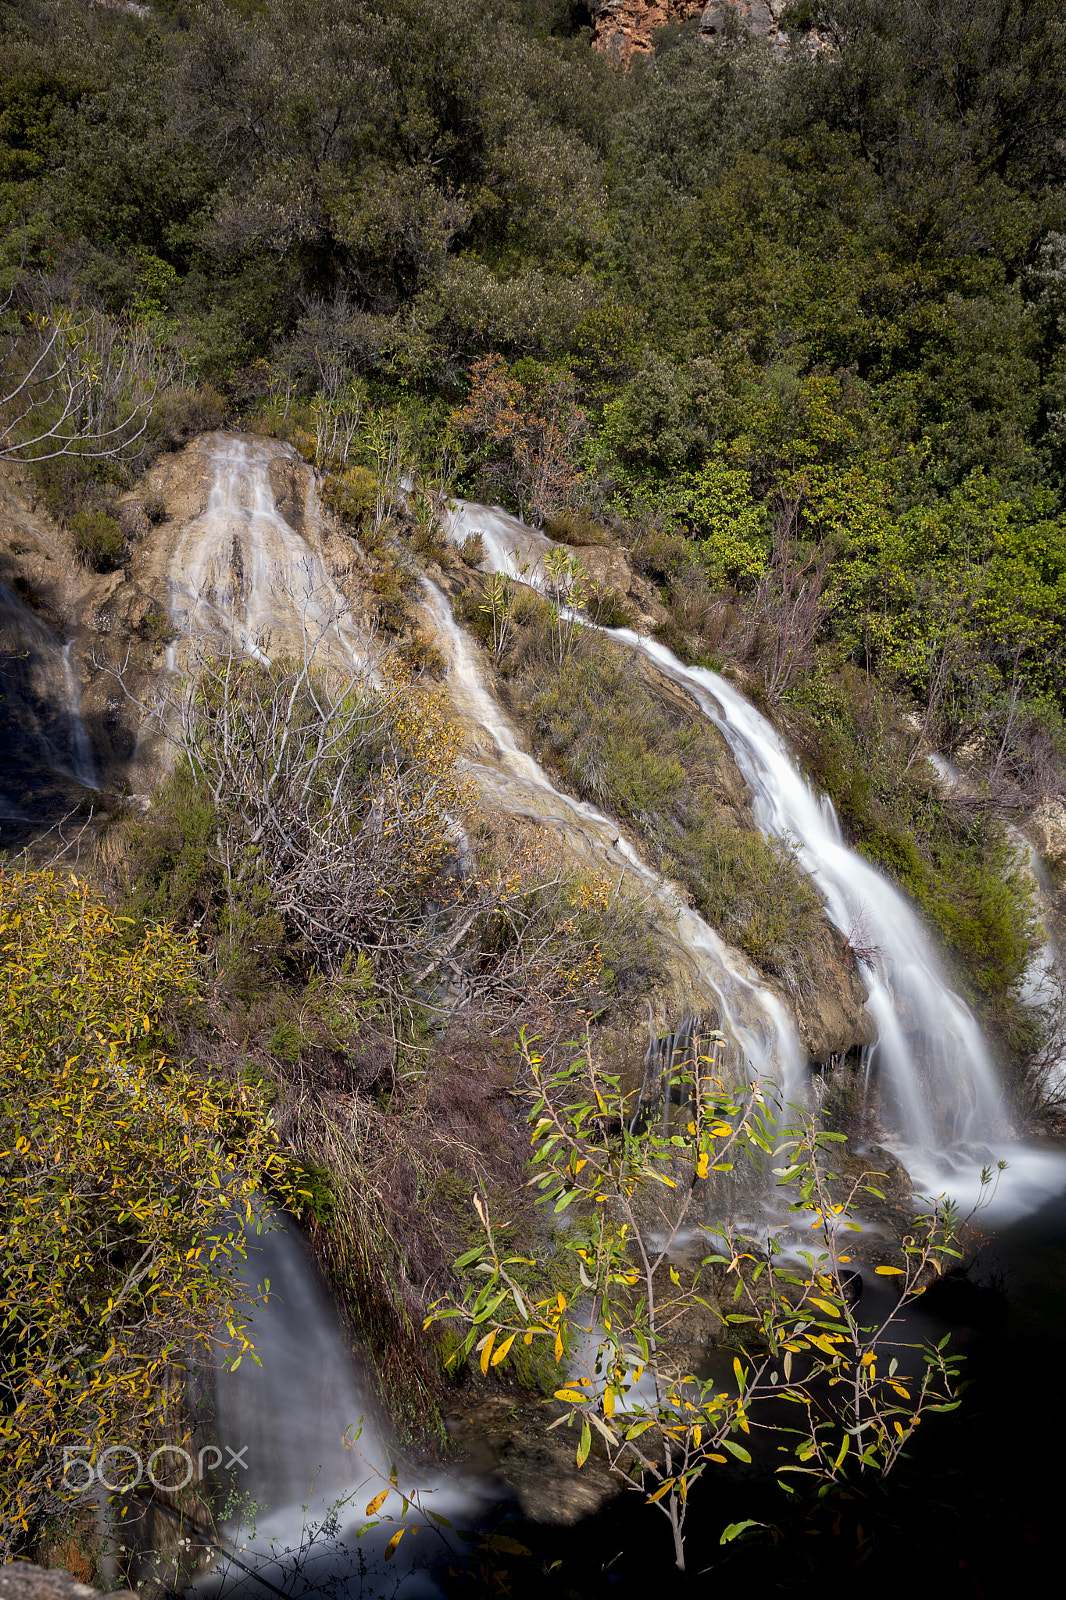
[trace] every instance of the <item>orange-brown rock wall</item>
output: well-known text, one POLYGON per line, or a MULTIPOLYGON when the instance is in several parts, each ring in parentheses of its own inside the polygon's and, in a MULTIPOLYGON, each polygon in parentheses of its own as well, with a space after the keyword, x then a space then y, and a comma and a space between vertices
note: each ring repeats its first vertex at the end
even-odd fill
POLYGON ((594 42, 598 48, 610 52, 628 63, 636 53, 650 53, 655 32, 667 26, 698 19, 702 36, 710 38, 734 26, 768 42, 780 53, 788 49, 788 39, 779 24, 786 0, 593 0, 594 42))

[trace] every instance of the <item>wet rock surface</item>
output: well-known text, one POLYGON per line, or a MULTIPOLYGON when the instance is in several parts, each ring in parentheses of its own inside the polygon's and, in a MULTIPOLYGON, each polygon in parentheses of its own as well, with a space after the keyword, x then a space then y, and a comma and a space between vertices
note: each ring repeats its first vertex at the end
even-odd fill
POLYGON ((446 1419, 447 1430, 463 1461, 464 1468, 493 1486, 513 1493, 523 1513, 537 1522, 569 1527, 600 1509, 624 1487, 620 1481, 594 1453, 580 1470, 575 1465, 575 1437, 563 1427, 546 1433, 546 1421, 563 1413, 563 1407, 525 1397, 490 1396, 446 1419))

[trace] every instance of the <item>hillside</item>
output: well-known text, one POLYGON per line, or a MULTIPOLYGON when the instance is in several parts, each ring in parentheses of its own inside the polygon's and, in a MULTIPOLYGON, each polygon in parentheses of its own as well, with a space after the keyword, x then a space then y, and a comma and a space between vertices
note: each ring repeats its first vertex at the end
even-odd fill
MULTIPOLYGON (((450 1458, 449 1431, 536 1526, 582 1526, 634 1477, 663 1489, 679 1569, 689 1478, 744 1454, 745 1419, 708 1392, 671 1478, 669 1417, 714 1362, 787 1349, 797 1280, 770 1303, 744 1262, 800 1249, 799 1210, 827 1231, 826 1317, 855 1328, 855 1382, 875 1381, 850 1306, 898 1273, 903 1304, 952 1271, 953 1210, 924 1227, 913 1192, 969 1191, 1009 1151, 1025 1209, 1052 1190, 1032 1139, 1062 1134, 1066 1009, 1059 952, 1066 930, 1066 25, 1048 0, 771 0, 594 0, 235 0, 130 6, 14 0, 0 11, 0 911, 5 919, 5 1251, 5 1325, 32 1330, 0 1348, 13 1465, 4 1485, 3 1547, 105 1576, 99 1535, 57 1488, 49 1459, 92 1426, 146 1448, 173 1428, 209 1449, 245 1391, 190 1373, 242 1304, 196 1275, 211 1231, 280 1271, 322 1330, 320 1393, 367 1396, 368 1436, 427 1471, 450 1458), (546 1429, 574 1400, 575 1308, 621 1284, 660 1237, 659 1274, 684 1300, 657 1346, 631 1293, 615 1311, 643 1331, 601 1358, 575 1439, 546 1429), (641 1466, 611 1452, 612 1408, 657 1363, 656 1446, 641 1466), (61 1330, 74 1352, 41 1412, 26 1363, 61 1330), (551 1156, 553 1223, 535 1206, 534 1146, 553 1117, 551 1156), (119 1157, 109 1118, 139 1151, 168 1129, 161 1174, 119 1157), (757 1097, 810 1155, 779 1165, 757 1097), (249 1205, 246 1221, 222 1222, 217 1160, 249 1205), (297 1220, 273 1246, 242 1231, 280 1206, 297 1220), (728 1330, 728 1276, 762 1334, 728 1330), (510 1324, 470 1287, 475 1271, 515 1305, 510 1324), (139 1361, 160 1409, 133 1393, 139 1361)), ((197 1562, 153 1523, 127 1573, 160 1594, 180 1589, 197 1562), (145 1551, 155 1541, 175 1567, 165 1582, 145 1551)), ((227 1488, 215 1480, 160 1512, 217 1535, 227 1488)), ((810 1424, 820 1483, 848 1478, 840 1460, 810 1424)))

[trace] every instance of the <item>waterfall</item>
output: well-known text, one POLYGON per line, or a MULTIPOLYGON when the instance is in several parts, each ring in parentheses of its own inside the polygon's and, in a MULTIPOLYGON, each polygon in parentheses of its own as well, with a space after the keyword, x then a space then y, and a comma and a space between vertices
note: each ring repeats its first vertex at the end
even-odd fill
POLYGON ((71 657, 73 639, 63 647, 61 652, 66 700, 70 724, 70 755, 73 777, 87 788, 97 788, 99 783, 94 756, 81 713, 81 693, 71 657))
POLYGON ((510 815, 524 815, 563 834, 571 849, 579 840, 597 866, 608 866, 614 875, 633 878, 649 899, 657 902, 679 944, 695 962, 701 978, 715 996, 720 1028, 737 1044, 743 1062, 762 1077, 773 1081, 789 1101, 804 1097, 804 1065, 795 1025, 784 1004, 742 956, 728 947, 716 932, 643 860, 613 822, 593 806, 560 792, 534 758, 519 748, 514 730, 497 702, 483 684, 469 637, 453 618, 445 595, 425 578, 426 607, 439 640, 449 657, 449 694, 462 720, 482 737, 484 760, 466 763, 482 791, 490 795, 510 815))
POLYGON ((213 472, 206 511, 184 526, 169 562, 170 608, 173 621, 185 635, 219 636, 233 647, 268 666, 270 649, 290 650, 305 658, 321 643, 338 649, 348 663, 362 661, 363 639, 348 619, 349 605, 334 585, 320 556, 278 511, 268 471, 273 460, 298 458, 288 444, 218 434, 209 436, 203 448, 213 472))
MULTIPOLYGON (((879 1083, 883 1103, 901 1145, 931 1151, 1003 1131, 998 1085, 980 1030, 970 1010, 945 982, 923 927, 907 901, 870 863, 846 846, 832 803, 809 786, 780 736, 733 686, 712 671, 686 666, 664 646, 626 629, 602 630, 620 644, 639 651, 690 694, 701 712, 721 731, 752 794, 755 820, 763 833, 792 845, 823 897, 830 920, 848 938, 861 936, 870 958, 863 964, 869 1007, 879 1029, 868 1067, 879 1083)), ((519 576, 551 543, 502 511, 459 502, 448 535, 459 543, 474 528, 484 532, 486 554, 484 568, 519 576)))
MULTIPOLYGON (((80 686, 72 657, 73 639, 62 645, 48 626, 10 589, 0 583, 0 630, 12 643, 5 653, 0 694, 13 714, 4 733, 5 764, 11 777, 24 783, 42 771, 92 789, 99 788, 99 777, 92 746, 82 715, 80 686)), ((12 820, 28 817, 28 809, 9 794, 3 797, 1 814, 12 820)), ((33 809, 33 794, 28 796, 29 810, 33 809)))
POLYGON ((822 893, 830 920, 847 937, 861 938, 871 957, 863 964, 869 1007, 879 1027, 870 1065, 880 1084, 883 1098, 905 1144, 936 1148, 967 1140, 986 1139, 1003 1130, 997 1082, 980 1029, 970 1010, 944 981, 924 927, 908 902, 869 862, 846 846, 832 802, 806 782, 780 736, 731 684, 706 669, 686 667, 655 641, 642 641, 641 648, 677 681, 685 684, 701 709, 723 733, 753 796, 755 819, 764 833, 796 845, 800 860, 822 893))
MULTIPOLYGON (((317 1279, 297 1231, 279 1225, 249 1240, 246 1274, 250 1283, 269 1284, 268 1302, 253 1312, 248 1324, 259 1362, 245 1358, 235 1372, 222 1367, 215 1375, 215 1435, 223 1451, 222 1466, 236 1458, 230 1474, 238 1504, 223 1529, 224 1544, 239 1554, 240 1566, 223 1557, 197 1584, 198 1590, 215 1596, 329 1592, 346 1593, 355 1568, 381 1567, 381 1580, 360 1592, 385 1593, 384 1547, 398 1527, 403 1493, 417 1492, 425 1508, 459 1526, 479 1509, 470 1489, 438 1474, 418 1482, 398 1476, 398 1488, 390 1489, 388 1475, 397 1452, 375 1421, 354 1372, 334 1307, 317 1279), (382 1525, 356 1538, 367 1519, 366 1506, 384 1489, 390 1491, 373 1518, 382 1525)), ((406 1536, 389 1568, 388 1592, 429 1597, 442 1593, 428 1570, 440 1553, 426 1518, 414 1514, 413 1520, 424 1525, 416 1541, 406 1536)))

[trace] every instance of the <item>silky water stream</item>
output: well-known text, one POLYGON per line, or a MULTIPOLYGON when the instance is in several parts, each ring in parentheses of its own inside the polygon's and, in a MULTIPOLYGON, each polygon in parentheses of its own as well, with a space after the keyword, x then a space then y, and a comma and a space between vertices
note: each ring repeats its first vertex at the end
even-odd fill
MULTIPOLYGON (((913 908, 886 878, 846 844, 832 802, 812 789, 778 732, 725 678, 704 668, 686 666, 661 643, 627 629, 601 629, 621 647, 641 653, 690 694, 697 710, 721 730, 752 796, 754 819, 763 833, 791 845, 822 895, 828 917, 845 936, 866 947, 862 973, 878 1036, 866 1059, 866 1084, 890 1133, 885 1141, 899 1157, 922 1194, 940 1193, 948 1186, 964 1206, 977 1195, 981 1165, 993 1154, 1011 1162, 996 1198, 995 1215, 1005 1219, 1032 1210, 1066 1186, 1066 1165, 1056 1154, 1010 1138, 996 1074, 976 1018, 942 976, 930 940, 913 908)), ((545 588, 544 558, 552 542, 500 509, 457 501, 448 533, 455 543, 481 531, 486 553, 482 568, 545 588)), ((778 1070, 788 1098, 803 1098, 794 1067, 778 1070)))

